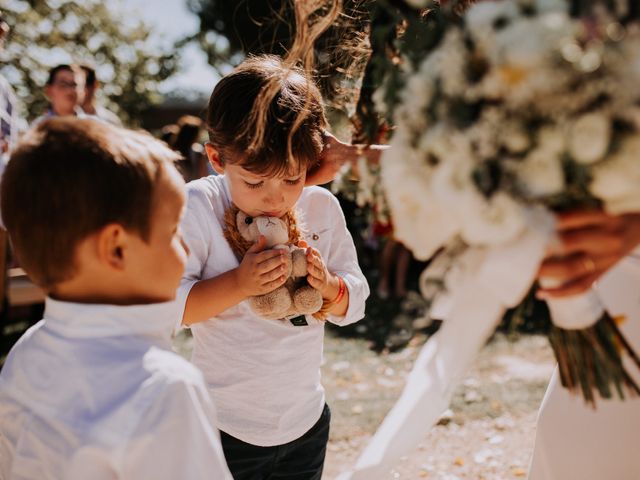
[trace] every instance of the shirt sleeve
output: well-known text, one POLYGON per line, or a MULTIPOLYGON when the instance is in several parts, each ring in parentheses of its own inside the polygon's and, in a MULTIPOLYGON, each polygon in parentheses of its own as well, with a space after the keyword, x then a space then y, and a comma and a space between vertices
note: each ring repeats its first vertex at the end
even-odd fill
POLYGON ((153 479, 158 480, 193 479, 210 479, 233 480, 225 461, 218 430, 214 425, 215 411, 209 395, 204 386, 187 382, 174 381, 166 390, 160 398, 155 400, 136 427, 125 448, 122 475, 123 480, 153 479))
MULTIPOLYGON (((180 306, 180 311, 183 315, 188 296, 191 289, 198 281, 202 280, 202 272, 207 260, 209 252, 208 241, 209 235, 207 230, 213 218, 206 219, 204 194, 197 190, 188 190, 187 207, 181 225, 183 237, 189 249, 189 253, 184 273, 177 291, 176 298, 180 306)), ((181 326, 182 314, 177 325, 181 326)))
POLYGON ((332 226, 330 251, 326 260, 327 268, 332 272, 342 277, 349 292, 349 304, 346 314, 342 316, 328 315, 328 321, 338 325, 347 325, 355 322, 363 318, 365 313, 365 302, 369 295, 370 291, 368 283, 359 266, 356 249, 350 233, 347 228, 344 214, 337 199, 331 194, 328 209, 333 220, 332 226))

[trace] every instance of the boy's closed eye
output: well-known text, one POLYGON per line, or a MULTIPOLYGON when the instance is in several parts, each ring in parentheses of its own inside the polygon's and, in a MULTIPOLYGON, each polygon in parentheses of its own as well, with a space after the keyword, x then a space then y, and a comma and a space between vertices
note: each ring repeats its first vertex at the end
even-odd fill
MULTIPOLYGON (((244 180, 245 185, 249 188, 252 189, 256 189, 261 187, 264 185, 264 181, 260 181, 256 183, 253 183, 246 180, 244 180)), ((282 180, 288 185, 296 185, 300 183, 301 179, 301 177, 296 177, 298 178, 286 179, 282 180)))
POLYGON ((248 188, 253 189, 259 188, 265 184, 263 183, 265 182, 261 181, 257 183, 252 183, 245 180, 244 181, 245 184, 248 188))
POLYGON ((284 180, 286 184, 292 185, 296 185, 301 181, 301 177, 297 177, 297 178, 286 179, 284 180))

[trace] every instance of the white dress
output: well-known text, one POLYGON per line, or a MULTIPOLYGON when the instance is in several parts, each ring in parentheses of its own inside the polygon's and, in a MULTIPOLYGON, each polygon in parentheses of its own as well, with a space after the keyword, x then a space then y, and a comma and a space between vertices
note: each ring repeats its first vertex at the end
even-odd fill
MULTIPOLYGON (((529 476, 529 480, 640 480, 640 399, 598 401, 596 410, 586 406, 581 398, 573 397, 561 386, 556 368, 549 385, 539 413, 533 458, 529 476)), ((640 255, 628 257, 611 270, 597 285, 596 289, 609 312, 614 316, 623 315, 627 318, 621 326, 624 335, 636 352, 640 352, 640 255)), ((628 369, 638 384, 640 379, 636 368, 629 362, 628 369)))

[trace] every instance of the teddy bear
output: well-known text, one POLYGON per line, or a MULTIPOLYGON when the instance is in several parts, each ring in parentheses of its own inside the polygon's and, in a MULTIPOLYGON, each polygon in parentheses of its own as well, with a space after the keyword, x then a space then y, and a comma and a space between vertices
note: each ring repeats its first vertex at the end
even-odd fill
POLYGON ((248 302, 252 310, 258 315, 267 319, 289 319, 300 315, 313 314, 320 319, 323 305, 323 299, 320 292, 309 285, 306 279, 307 271, 306 249, 297 246, 300 239, 300 235, 294 213, 290 211, 281 218, 265 216, 251 217, 234 206, 226 211, 225 222, 225 236, 237 257, 241 259, 249 248, 259 240, 260 235, 264 235, 266 242, 266 249, 272 248, 283 249, 287 251, 288 260, 285 274, 286 280, 284 284, 271 292, 265 294, 249 297, 248 302))

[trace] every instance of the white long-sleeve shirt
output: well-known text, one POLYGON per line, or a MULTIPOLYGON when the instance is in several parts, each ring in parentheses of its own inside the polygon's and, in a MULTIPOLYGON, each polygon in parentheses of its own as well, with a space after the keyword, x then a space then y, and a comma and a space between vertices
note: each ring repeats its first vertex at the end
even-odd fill
MULTIPOLYGON (((201 369, 217 409, 217 425, 219 429, 250 444, 261 446, 280 445, 298 438, 311 428, 320 417, 324 404, 324 390, 320 382, 320 368, 323 350, 324 323, 307 315, 307 326, 296 326, 283 320, 266 320, 253 313, 245 301, 206 321, 192 325, 194 340, 193 363, 201 369)), ((191 251, 178 295, 184 299, 197 281, 214 277, 237 267, 239 263, 223 235, 224 211, 230 206, 231 200, 226 176, 212 176, 191 182, 187 187, 188 195, 187 210, 182 225, 185 239, 191 251)), ((369 288, 359 267, 355 248, 338 201, 329 191, 318 187, 304 188, 295 208, 305 227, 304 239, 320 252, 329 270, 343 277, 349 292, 349 307, 344 317, 329 316, 328 320, 342 326, 362 319, 369 288)))
POLYGON ((44 319, 28 330, 11 351, 0 375, 0 480, 50 479, 81 480, 122 479, 231 479, 222 451, 218 432, 213 423, 215 412, 200 372, 191 364, 170 351, 170 336, 179 307, 173 302, 152 305, 127 307, 61 302, 47 298, 44 319))

